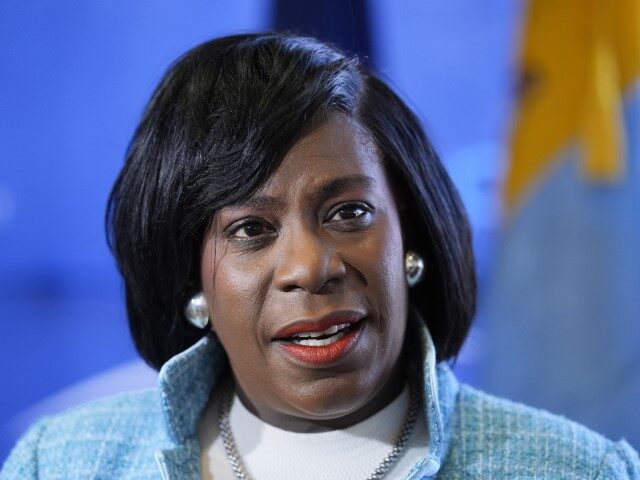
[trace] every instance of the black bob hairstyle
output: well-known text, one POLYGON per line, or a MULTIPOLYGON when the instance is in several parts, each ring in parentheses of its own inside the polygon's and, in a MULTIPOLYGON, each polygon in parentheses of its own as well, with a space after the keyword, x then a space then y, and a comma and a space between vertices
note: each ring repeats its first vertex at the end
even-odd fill
POLYGON ((230 35, 203 43, 179 58, 167 71, 152 96, 128 148, 125 164, 111 192, 106 212, 108 241, 124 280, 127 311, 133 339, 141 356, 155 369, 205 335, 185 321, 183 309, 189 296, 200 290, 200 261, 204 235, 217 209, 248 199, 275 171, 283 158, 293 145, 336 111, 354 118, 369 131, 377 146, 392 185, 403 197, 407 207, 399 212, 407 246, 425 258, 426 275, 422 282, 410 290, 410 303, 422 313, 435 343, 438 360, 455 359, 468 332, 475 309, 476 283, 469 223, 460 198, 414 114, 386 84, 355 59, 316 39, 280 33, 230 35))

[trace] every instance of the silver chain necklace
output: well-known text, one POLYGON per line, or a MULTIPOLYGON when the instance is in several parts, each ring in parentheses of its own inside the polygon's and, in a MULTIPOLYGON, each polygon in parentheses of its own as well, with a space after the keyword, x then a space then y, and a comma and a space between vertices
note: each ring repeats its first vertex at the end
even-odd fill
MULTIPOLYGON (((381 480, 390 468, 403 453, 416 420, 420 403, 420 393, 416 375, 412 375, 410 382, 410 401, 408 411, 401 431, 391 451, 376 468, 373 474, 368 477, 367 480, 381 480)), ((236 446, 234 438, 230 428, 229 416, 233 398, 234 390, 229 382, 223 390, 219 408, 219 427, 223 442, 227 458, 238 480, 251 480, 251 476, 246 471, 236 446)))

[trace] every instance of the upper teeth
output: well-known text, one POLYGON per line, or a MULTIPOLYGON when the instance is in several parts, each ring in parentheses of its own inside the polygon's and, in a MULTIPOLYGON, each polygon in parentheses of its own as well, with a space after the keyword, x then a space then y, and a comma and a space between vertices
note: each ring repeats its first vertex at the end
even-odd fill
POLYGON ((334 325, 330 327, 324 331, 320 332, 301 332, 294 335, 294 337, 305 338, 314 338, 319 337, 325 335, 330 335, 334 334, 350 325, 348 322, 344 324, 334 325))

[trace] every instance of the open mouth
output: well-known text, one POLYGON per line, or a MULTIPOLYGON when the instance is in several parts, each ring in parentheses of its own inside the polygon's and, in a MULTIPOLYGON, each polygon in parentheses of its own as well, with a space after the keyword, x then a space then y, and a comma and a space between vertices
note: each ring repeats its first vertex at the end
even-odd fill
POLYGON ((319 332, 301 332, 289 337, 276 339, 279 341, 313 347, 317 347, 326 346, 336 342, 353 330, 357 329, 364 319, 362 319, 354 323, 345 323, 337 325, 334 325, 323 331, 319 332))
POLYGON ((291 358, 308 366, 313 366, 323 368, 336 363, 347 357, 349 353, 355 348, 364 329, 365 317, 354 323, 346 323, 335 325, 323 331, 311 332, 299 332, 288 337, 277 338, 277 343, 284 353, 288 354, 291 358))

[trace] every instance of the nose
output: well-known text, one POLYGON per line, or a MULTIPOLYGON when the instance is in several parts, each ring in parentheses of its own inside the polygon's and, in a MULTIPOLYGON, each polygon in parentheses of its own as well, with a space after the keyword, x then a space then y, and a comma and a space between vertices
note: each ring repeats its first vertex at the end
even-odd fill
POLYGON ((320 293, 326 290, 330 290, 341 284, 346 274, 346 266, 338 254, 334 244, 330 239, 323 238, 318 233, 307 230, 283 239, 285 247, 282 251, 280 261, 276 269, 274 283, 279 290, 286 291, 302 290, 312 293, 320 293))

